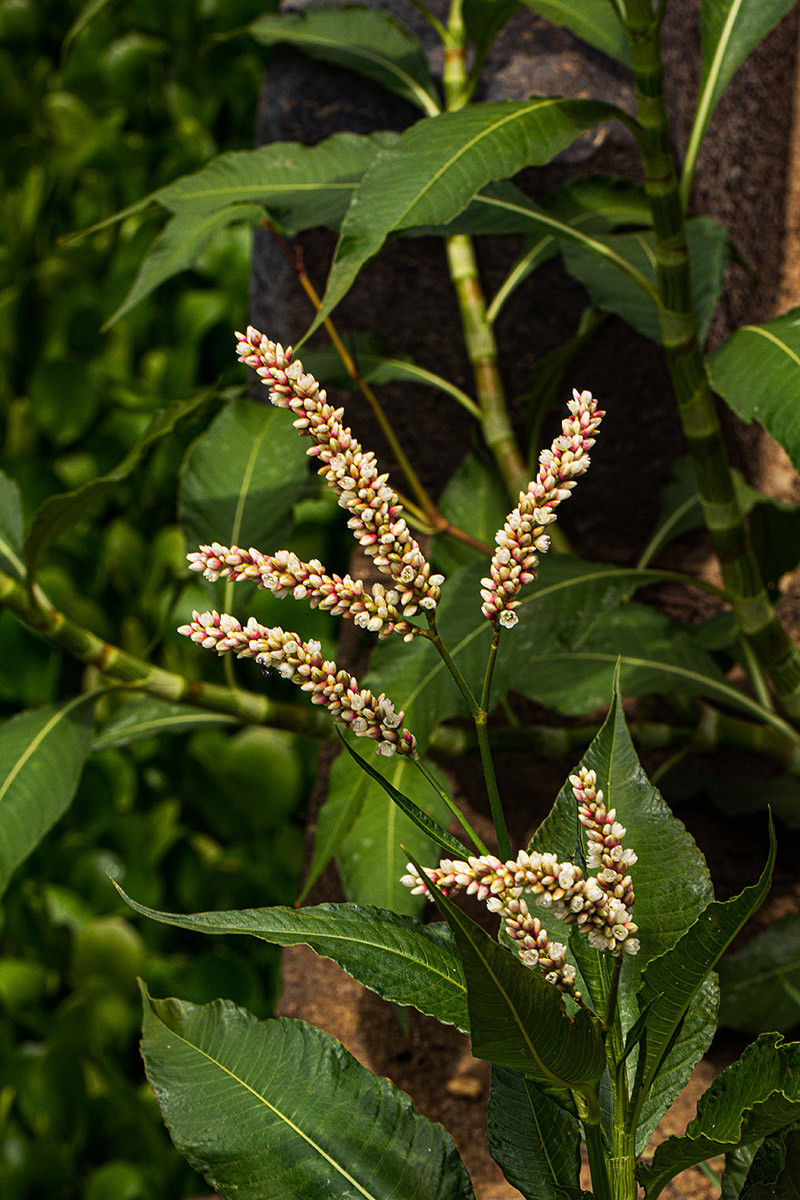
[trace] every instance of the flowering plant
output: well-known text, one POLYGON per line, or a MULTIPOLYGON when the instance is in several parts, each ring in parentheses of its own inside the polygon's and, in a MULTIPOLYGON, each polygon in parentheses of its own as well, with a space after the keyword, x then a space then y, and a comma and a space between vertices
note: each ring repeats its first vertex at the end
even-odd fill
MULTIPOLYGON (((399 499, 301 363, 252 328, 238 338, 240 358, 259 372, 276 406, 290 409, 356 537, 391 584, 368 587, 283 551, 271 554, 210 543, 188 557, 210 580, 255 580, 261 588, 351 617, 380 636, 430 640, 462 693, 475 724, 500 854, 491 853, 424 762, 402 712, 322 656, 320 643, 217 612, 197 612, 180 631, 206 649, 250 659, 300 685, 347 733, 376 740, 379 755, 409 759, 444 798, 471 845, 466 845, 361 759, 429 842, 447 853, 434 868, 412 858, 401 882, 438 906, 445 925, 351 903, 177 916, 129 903, 156 920, 208 933, 245 932, 282 945, 306 943, 379 994, 469 1032, 474 1054, 493 1064, 488 1146, 510 1182, 530 1199, 596 1196, 606 1200, 656 1199, 676 1173, 723 1154, 725 1194, 755 1199, 793 1178, 800 1113, 800 1045, 764 1034, 711 1085, 687 1131, 643 1157, 655 1125, 686 1082, 714 1033, 718 991, 713 967, 768 889, 775 847, 760 879, 728 902, 715 901, 701 854, 641 771, 627 731, 618 692, 605 723, 527 848, 512 855, 486 731, 493 670, 502 637, 513 637, 520 590, 532 582, 557 508, 589 465, 588 453, 604 415, 589 392, 574 393, 561 433, 539 457, 539 471, 504 524, 480 596, 491 640, 478 701, 436 625, 442 584, 408 529, 399 499), (503 920, 498 941, 452 900, 458 892, 474 897, 503 920), (581 1175, 580 1141, 586 1146, 592 1192, 581 1175)), ((225 1000, 202 1007, 145 995, 143 1054, 150 1080, 176 1144, 224 1196, 470 1197, 471 1183, 449 1134, 413 1111, 409 1099, 389 1082, 375 1078, 330 1037, 298 1020, 259 1021, 225 1000)))

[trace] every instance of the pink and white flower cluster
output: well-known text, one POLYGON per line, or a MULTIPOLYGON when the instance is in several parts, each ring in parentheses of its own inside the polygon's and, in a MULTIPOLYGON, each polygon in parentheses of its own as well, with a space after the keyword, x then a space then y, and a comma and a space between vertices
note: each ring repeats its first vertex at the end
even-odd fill
POLYGON ((394 632, 409 641, 425 631, 406 620, 404 614, 411 615, 416 611, 413 603, 406 603, 402 613, 399 608, 403 594, 395 588, 386 588, 379 582, 367 588, 362 581, 347 575, 328 574, 319 560, 303 562, 293 552, 282 550, 273 555, 266 555, 253 548, 226 547, 214 542, 187 556, 191 570, 200 571, 212 582, 223 579, 234 581, 254 580, 260 588, 270 591, 279 598, 289 595, 298 600, 307 599, 312 607, 319 607, 334 616, 342 615, 351 617, 355 624, 376 633, 381 640, 394 632))
POLYGON ((296 635, 278 627, 270 628, 260 625, 252 616, 244 627, 235 617, 213 611, 201 613, 194 611, 192 622, 179 628, 179 632, 205 648, 215 650, 219 655, 232 652, 239 658, 252 658, 264 667, 273 669, 311 694, 311 702, 325 706, 333 717, 355 733, 378 741, 378 752, 383 755, 413 754, 416 744, 413 735, 403 727, 404 712, 398 712, 383 693, 376 697, 369 689, 361 689, 354 677, 323 657, 320 643, 312 640, 304 642, 296 635))
POLYGON ((524 895, 533 896, 534 902, 568 924, 576 924, 596 949, 620 955, 623 950, 636 955, 640 943, 633 935, 639 930, 631 915, 635 896, 626 869, 637 861, 635 853, 620 846, 626 831, 615 819, 615 810, 606 811, 594 772, 582 767, 570 780, 589 843, 588 868, 600 868, 598 875, 585 878, 581 868, 570 862, 559 862, 554 854, 520 851, 516 859, 504 863, 494 856, 469 857, 467 861, 441 860, 437 868, 424 868, 427 880, 421 878, 411 863, 401 881, 415 893, 430 895, 427 879, 448 895, 464 890, 486 903, 488 909, 504 917, 506 933, 516 942, 523 964, 543 970, 547 981, 579 998, 574 986, 575 968, 565 960, 566 946, 550 940, 539 919, 531 914, 524 895))
POLYGON ((358 541, 380 570, 391 577, 399 597, 398 606, 406 617, 414 614, 419 608, 433 610, 439 602, 442 576, 434 574, 403 518, 399 498, 387 482, 387 475, 379 473, 374 454, 363 449, 350 430, 342 423, 343 409, 333 409, 315 378, 304 371, 301 360, 292 360, 292 350, 272 341, 249 325, 245 334, 236 333, 239 360, 254 369, 268 388, 272 405, 290 409, 295 416, 294 428, 315 442, 307 454, 320 460, 319 472, 338 495, 340 505, 352 514, 348 523, 358 541))
POLYGON ((522 586, 535 580, 539 553, 546 552, 550 544, 547 528, 556 518, 555 507, 570 495, 577 478, 587 470, 590 462, 588 451, 594 443, 594 437, 605 414, 589 391, 579 393, 575 389, 568 405, 571 415, 562 422, 562 434, 554 440, 550 448, 540 452, 538 474, 526 492, 520 493, 519 502, 495 537, 497 548, 492 559, 489 575, 481 581, 482 612, 486 618, 506 628, 512 628, 519 620, 515 610, 519 605, 518 594, 522 586))

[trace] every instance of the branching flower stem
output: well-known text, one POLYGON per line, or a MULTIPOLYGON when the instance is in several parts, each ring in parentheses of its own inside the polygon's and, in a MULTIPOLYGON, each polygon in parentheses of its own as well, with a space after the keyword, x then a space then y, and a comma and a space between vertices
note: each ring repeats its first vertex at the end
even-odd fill
MULTIPOLYGON (((434 613, 429 611, 426 615, 429 626, 427 636, 434 645, 465 700, 475 728, 477 742, 482 764, 498 846, 498 854, 503 859, 511 857, 511 845, 496 779, 489 740, 487 724, 488 710, 479 704, 438 631, 434 613)), ((491 676, 497 651, 497 631, 495 631, 483 688, 483 696, 487 702, 491 681, 491 676)))
POLYGON ((743 636, 747 638, 767 671, 786 712, 796 720, 800 715, 800 653, 779 622, 764 585, 761 570, 750 542, 736 495, 711 387, 704 366, 690 287, 690 269, 679 183, 672 153, 670 128, 664 97, 659 14, 654 15, 651 0, 627 0, 626 26, 632 53, 645 186, 652 206, 656 247, 661 334, 683 428, 693 464, 705 523, 718 557, 732 609, 743 636))

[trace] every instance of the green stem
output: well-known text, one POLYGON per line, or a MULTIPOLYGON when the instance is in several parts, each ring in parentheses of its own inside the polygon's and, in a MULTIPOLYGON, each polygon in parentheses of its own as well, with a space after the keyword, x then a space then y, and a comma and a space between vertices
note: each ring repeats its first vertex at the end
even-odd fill
POLYGON ((484 855, 488 854, 488 848, 475 831, 470 823, 460 810, 446 790, 439 783, 433 774, 427 767, 422 758, 416 752, 411 756, 411 760, 438 794, 445 802, 452 813, 457 819, 477 850, 479 854, 484 855))
POLYGON ((245 723, 273 726, 310 737, 325 738, 331 736, 331 721, 322 710, 275 702, 266 697, 242 690, 189 679, 152 665, 107 642, 74 622, 51 606, 39 591, 35 602, 30 599, 28 592, 5 573, 0 571, 0 606, 8 608, 32 631, 65 650, 77 659, 92 666, 111 682, 175 703, 181 703, 235 717, 245 723))
MULTIPOLYGON (((498 843, 498 853, 502 859, 511 858, 511 845, 500 799, 489 742, 487 724, 487 713, 478 703, 437 630, 434 612, 429 612, 427 616, 429 627, 427 635, 437 650, 465 700, 474 725, 478 749, 480 754, 491 812, 498 843)), ((490 654, 490 665, 487 669, 489 688, 491 683, 491 671, 497 647, 493 638, 493 650, 490 654)), ((484 696, 487 688, 487 678, 484 682, 484 696)))
POLYGON ((651 202, 655 234, 661 334, 681 420, 693 464, 705 523, 720 563, 731 607, 743 636, 748 639, 770 677, 786 712, 800 718, 800 653, 778 621, 764 585, 738 503, 713 396, 704 367, 690 288, 690 267, 682 205, 671 147, 670 131, 663 90, 663 71, 658 24, 650 0, 627 0, 627 28, 632 51, 641 148, 646 190, 651 202))
POLYGON ((590 1168, 594 1200, 615 1200, 611 1187, 608 1170, 609 1160, 607 1150, 606 1141, 598 1113, 595 1119, 591 1119, 581 1102, 585 1098, 576 1096, 579 1112, 583 1109, 582 1115, 584 1137, 590 1168))

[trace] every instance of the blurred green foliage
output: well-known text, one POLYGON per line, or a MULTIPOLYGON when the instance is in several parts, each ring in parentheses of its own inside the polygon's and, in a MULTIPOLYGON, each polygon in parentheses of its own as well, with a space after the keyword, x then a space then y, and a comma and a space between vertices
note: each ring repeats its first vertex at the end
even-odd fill
MULTIPOLYGON (((158 224, 145 212, 76 240, 68 239, 221 151, 252 146, 254 113, 266 57, 247 40, 219 37, 273 6, 263 0, 127 0, 123 3, 65 0, 0 0, 0 101, 5 129, 0 151, 0 226, 8 235, 0 250, 0 398, 5 418, 0 465, 18 483, 29 515, 49 495, 77 487, 121 462, 156 410, 218 380, 241 383, 231 352, 231 329, 246 318, 250 233, 233 229, 217 239, 188 280, 163 288, 103 334, 100 328, 125 294, 158 224)), ((196 939, 150 923, 140 929, 109 883, 109 875, 145 903, 190 910, 292 902, 302 861, 301 811, 315 768, 316 750, 279 731, 221 726, 192 734, 111 746, 91 757, 71 810, 13 879, 0 911, 0 1192, 5 1200, 177 1200, 206 1188, 172 1147, 141 1069, 137 1046, 140 1011, 134 978, 144 974, 158 992, 206 1001, 222 994, 266 1016, 275 1000, 277 956, 273 948, 198 947, 196 939)), ((207 406, 152 451, 142 467, 60 534, 45 552, 39 581, 55 605, 75 620, 129 650, 191 675, 200 672, 192 648, 171 632, 174 608, 209 603, 199 580, 186 587, 183 537, 175 519, 177 470, 187 447, 211 414, 207 406)), ((0 618, 0 712, 60 699, 93 683, 91 673, 26 632, 6 611, 0 618)), ((312 502, 302 535, 316 553, 326 545, 312 502)), ((110 694, 102 702, 108 717, 121 702, 110 694)))

